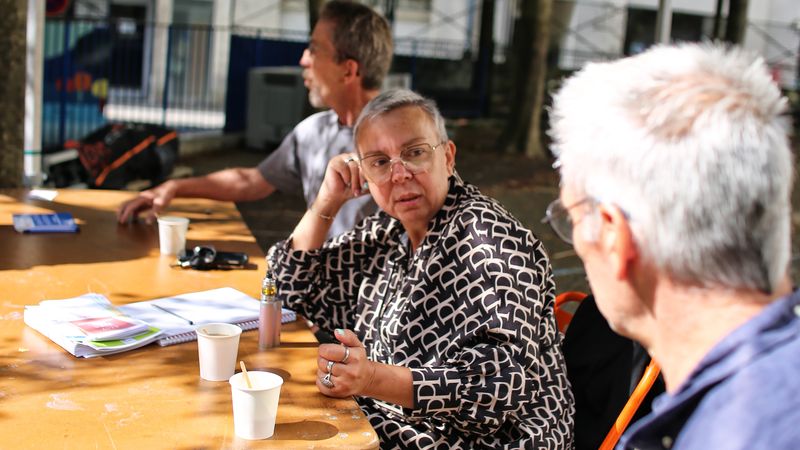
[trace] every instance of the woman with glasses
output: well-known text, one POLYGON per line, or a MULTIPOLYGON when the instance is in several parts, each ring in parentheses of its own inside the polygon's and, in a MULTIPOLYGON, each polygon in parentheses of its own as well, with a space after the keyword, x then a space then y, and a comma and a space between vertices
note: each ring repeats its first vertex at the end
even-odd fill
POLYGON ((337 397, 355 396, 379 435, 383 448, 568 448, 571 443, 573 405, 553 313, 554 289, 550 265, 540 241, 495 201, 481 194, 477 188, 462 181, 455 170, 456 145, 448 139, 443 119, 433 103, 412 92, 403 90, 382 93, 365 106, 353 131, 358 153, 331 159, 318 198, 298 224, 290 238, 271 247, 269 254, 281 297, 291 307, 334 334, 341 344, 322 344, 319 349, 317 388, 325 395, 337 397), (325 242, 327 228, 343 203, 368 191, 383 211, 365 219, 352 231, 325 242))

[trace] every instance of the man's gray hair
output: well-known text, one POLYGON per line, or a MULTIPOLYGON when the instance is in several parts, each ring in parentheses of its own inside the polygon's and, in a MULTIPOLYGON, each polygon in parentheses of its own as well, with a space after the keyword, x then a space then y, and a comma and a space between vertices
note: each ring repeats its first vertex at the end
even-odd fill
POLYGON ((553 147, 563 184, 578 193, 619 207, 627 215, 642 257, 684 284, 700 286, 758 290, 770 294, 787 273, 790 255, 791 194, 793 179, 793 159, 788 140, 788 121, 782 116, 787 104, 770 76, 763 60, 738 49, 709 44, 685 44, 677 46, 658 46, 637 56, 607 63, 590 64, 566 82, 555 98, 551 115, 553 147))
POLYGON ((411 106, 417 107, 427 114, 433 122, 439 137, 439 142, 447 142, 448 138, 444 120, 434 101, 426 98, 410 90, 404 89, 392 89, 381 93, 370 101, 363 109, 358 118, 354 127, 354 137, 356 141, 360 130, 363 124, 394 110, 402 107, 411 106))
POLYGON ((347 59, 352 59, 359 63, 359 72, 362 77, 362 87, 366 89, 380 89, 384 79, 390 68, 393 52, 393 42, 391 28, 387 20, 368 6, 352 1, 333 0, 324 3, 321 9, 319 19, 334 22, 332 42, 337 52, 337 62, 341 62, 347 59))

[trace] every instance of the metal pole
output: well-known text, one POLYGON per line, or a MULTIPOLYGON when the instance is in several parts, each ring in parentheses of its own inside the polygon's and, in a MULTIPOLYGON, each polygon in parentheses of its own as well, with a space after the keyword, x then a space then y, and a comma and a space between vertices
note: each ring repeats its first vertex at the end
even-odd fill
MULTIPOLYGON (((800 92, 800 41, 799 39, 797 53, 795 56, 795 62, 796 66, 795 71, 795 91, 800 92)), ((796 18, 792 23, 792 26, 800 39, 800 18, 796 18)))
POLYGON ((162 126, 167 127, 167 119, 169 106, 168 102, 169 94, 171 59, 173 40, 173 24, 169 22, 167 36, 167 49, 164 80, 162 104, 162 126))
POLYGON ((655 41, 658 43, 666 44, 670 42, 671 23, 672 15, 671 0, 659 0, 659 8, 657 17, 655 41))
POLYGON ((27 74, 25 92, 24 159, 24 169, 26 185, 31 186, 40 186, 43 180, 41 151, 42 147, 41 129, 42 125, 42 104, 44 28, 45 22, 45 8, 43 3, 29 0, 27 12, 27 59, 26 68, 27 74))
POLYGON ((67 89, 68 81, 72 74, 70 42, 70 28, 72 23, 70 18, 65 16, 63 20, 63 48, 61 64, 61 89, 59 99, 58 141, 60 146, 63 146, 66 140, 66 123, 68 95, 67 89))

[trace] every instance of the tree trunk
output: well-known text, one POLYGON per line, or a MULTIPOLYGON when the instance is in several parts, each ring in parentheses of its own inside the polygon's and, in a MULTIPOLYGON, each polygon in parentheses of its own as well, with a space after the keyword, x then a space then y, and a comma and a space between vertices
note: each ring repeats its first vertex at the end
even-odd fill
POLYGON ((500 148, 512 152, 523 152, 528 156, 535 159, 548 159, 548 154, 542 143, 541 123, 541 114, 544 102, 544 90, 547 71, 547 56, 550 34, 549 25, 552 14, 553 0, 532 0, 520 2, 521 15, 515 26, 512 48, 513 54, 514 77, 511 114, 500 140, 500 148))
POLYGON ((725 41, 735 44, 740 44, 744 42, 747 24, 748 0, 730 0, 729 4, 727 21, 725 35, 725 41))
POLYGON ((721 39, 722 22, 723 12, 723 6, 724 0, 716 0, 716 5, 711 39, 716 40, 721 39))
POLYGON ((472 88, 473 92, 479 92, 481 100, 481 112, 484 117, 490 115, 490 109, 492 90, 492 72, 494 52, 494 43, 493 32, 495 0, 483 0, 481 8, 479 43, 479 50, 478 57, 473 70, 472 88))
POLYGON ((307 0, 308 11, 309 15, 309 35, 313 30, 315 25, 318 19, 320 10, 322 6, 325 2, 325 0, 307 0))
POLYGON ((530 61, 522 56, 525 52, 525 46, 530 40, 530 30, 524 25, 522 16, 515 20, 511 43, 508 48, 506 65, 511 76, 511 82, 509 98, 510 110, 505 126, 498 139, 497 149, 509 153, 518 151, 516 144, 522 127, 520 118, 523 104, 521 98, 524 93, 524 84, 525 77, 528 72, 528 66, 530 61))
POLYGON ((5 66, 0 72, 0 188, 22 187, 23 176, 24 116, 25 75, 26 71, 26 24, 27 2, 15 0, 0 0, 0 10, 4 11, 0 16, 0 47, 5 55, 3 59, 5 66))
POLYGON ((533 41, 531 45, 532 51, 532 64, 530 68, 529 81, 531 85, 528 89, 531 93, 530 112, 530 119, 524 146, 526 156, 536 159, 547 159, 548 153, 542 141, 541 121, 545 95, 545 85, 547 72, 547 58, 549 46, 550 30, 550 23, 552 14, 553 0, 537 0, 538 7, 535 16, 533 41))
POLYGON ((397 4, 397 0, 384 0, 384 16, 389 23, 391 27, 394 27, 395 17, 395 13, 397 4))

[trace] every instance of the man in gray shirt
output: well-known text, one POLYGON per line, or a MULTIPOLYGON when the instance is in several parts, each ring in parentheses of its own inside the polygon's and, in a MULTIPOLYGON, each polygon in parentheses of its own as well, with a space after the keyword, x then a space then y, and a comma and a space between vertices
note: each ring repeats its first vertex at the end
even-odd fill
MULTIPOLYGON (((265 198, 277 190, 288 192, 302 192, 309 208, 313 203, 323 180, 328 161, 334 156, 353 150, 352 126, 365 104, 378 94, 392 58, 392 40, 390 28, 386 20, 370 8, 354 2, 335 0, 324 5, 311 36, 309 44, 300 61, 311 104, 317 108, 329 107, 330 110, 314 114, 298 124, 275 151, 256 167, 227 169, 199 177, 169 180, 156 187, 142 192, 135 198, 122 204, 117 214, 119 223, 125 223, 140 213, 145 212, 145 221, 152 222, 157 214, 164 210, 175 197, 205 198, 228 201, 251 201, 265 198)), ((335 216, 328 237, 337 235, 352 228, 357 221, 376 210, 376 206, 368 195, 351 202, 335 216)))
MULTIPOLYGON (((333 157, 343 153, 354 151, 352 128, 339 122, 337 114, 331 109, 313 115, 298 124, 290 134, 285 137, 279 148, 257 166, 257 170, 264 179, 276 189, 283 192, 302 192, 307 204, 311 208, 324 178, 328 162, 333 157)), ((333 218, 328 237, 335 236, 348 231, 363 218, 375 212, 377 208, 371 196, 365 195, 347 202, 333 218)))

